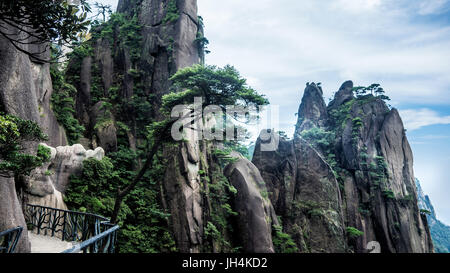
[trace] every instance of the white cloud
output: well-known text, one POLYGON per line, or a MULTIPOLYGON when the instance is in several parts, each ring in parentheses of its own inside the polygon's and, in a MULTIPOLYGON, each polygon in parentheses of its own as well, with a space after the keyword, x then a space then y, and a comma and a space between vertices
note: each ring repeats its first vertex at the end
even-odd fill
POLYGON ((417 138, 429 140, 433 140, 446 139, 450 138, 450 136, 446 135, 423 135, 425 136, 421 136, 417 137, 417 138))
POLYGON ((405 128, 411 131, 421 128, 425 126, 441 124, 450 124, 450 116, 441 116, 436 112, 430 109, 423 108, 421 109, 415 109, 399 110, 400 114, 404 123, 405 128))
POLYGON ((381 0, 337 0, 339 1, 334 1, 333 6, 333 7, 354 13, 373 11, 374 11, 380 6, 381 2, 381 0))
POLYGON ((427 142, 423 142, 413 141, 408 142, 412 145, 422 145, 427 144, 427 142))
POLYGON ((220 65, 233 64, 242 72, 243 76, 257 80, 259 90, 267 94, 272 103, 280 91, 268 89, 277 81, 290 81, 292 85, 284 87, 295 97, 307 81, 320 81, 324 87, 325 96, 330 96, 343 81, 350 79, 361 85, 379 82, 387 91, 394 103, 450 103, 447 91, 450 87, 450 43, 450 27, 414 23, 419 1, 365 0, 350 0, 328 1, 306 0, 301 1, 287 0, 244 1, 238 0, 217 1, 205 0, 198 0, 199 12, 205 19, 206 35, 211 43, 209 47, 213 52, 207 56, 207 63, 220 65))
POLYGON ((422 15, 438 14, 442 13, 446 10, 446 6, 449 2, 449 0, 426 0, 422 2, 421 2, 419 6, 419 10, 418 13, 422 15))

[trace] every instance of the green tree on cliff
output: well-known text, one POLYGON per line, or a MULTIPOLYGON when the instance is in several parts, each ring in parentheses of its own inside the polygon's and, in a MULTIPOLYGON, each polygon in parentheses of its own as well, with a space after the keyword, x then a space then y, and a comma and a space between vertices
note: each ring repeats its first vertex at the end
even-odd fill
POLYGON ((353 93, 354 91, 358 98, 363 97, 367 95, 371 95, 375 97, 379 98, 383 100, 390 100, 390 98, 389 97, 385 95, 385 91, 381 86, 380 84, 374 83, 369 86, 365 87, 366 86, 358 86, 353 88, 353 93))
POLYGON ((27 175, 34 169, 50 159, 50 149, 39 144, 37 151, 37 155, 33 155, 25 152, 25 143, 28 141, 36 141, 48 139, 46 135, 44 135, 37 123, 28 120, 24 120, 15 116, 9 115, 0 114, 0 176, 9 177, 17 177, 21 175, 27 175))
POLYGON ((161 112, 167 117, 164 120, 152 123, 148 128, 148 151, 141 168, 128 186, 118 190, 113 213, 111 219, 112 222, 116 222, 118 217, 123 199, 129 194, 142 179, 147 171, 153 166, 153 160, 162 144, 173 141, 171 135, 171 127, 178 119, 171 118, 169 115, 172 108, 177 105, 188 105, 193 103, 195 97, 202 97, 204 103, 202 107, 214 104, 225 110, 227 105, 244 106, 252 106, 267 105, 269 102, 265 97, 247 85, 246 81, 234 67, 228 65, 223 68, 219 68, 215 66, 194 65, 180 70, 170 78, 173 84, 173 92, 163 96, 161 112))

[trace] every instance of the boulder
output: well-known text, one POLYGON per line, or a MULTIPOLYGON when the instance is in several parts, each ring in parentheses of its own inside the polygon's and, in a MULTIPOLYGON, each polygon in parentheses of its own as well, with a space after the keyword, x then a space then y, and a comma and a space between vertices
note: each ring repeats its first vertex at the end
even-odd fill
POLYGON ((244 252, 249 253, 273 253, 274 249, 272 241, 272 225, 279 225, 273 208, 267 195, 268 193, 263 179, 259 171, 254 164, 242 156, 235 153, 231 156, 237 158, 237 161, 228 165, 224 170, 224 174, 237 191, 234 201, 234 209, 238 214, 238 226, 237 235, 242 243, 244 252))
POLYGON ((27 194, 26 199, 29 204, 39 205, 62 209, 68 209, 63 200, 63 195, 69 184, 69 177, 73 174, 80 174, 82 167, 82 163, 84 160, 92 157, 98 160, 102 159, 104 155, 104 151, 100 147, 94 150, 85 150, 82 145, 78 144, 70 146, 60 146, 55 148, 48 146, 45 144, 41 144, 51 150, 51 158, 49 162, 31 172, 30 176, 25 177, 25 191, 27 194))

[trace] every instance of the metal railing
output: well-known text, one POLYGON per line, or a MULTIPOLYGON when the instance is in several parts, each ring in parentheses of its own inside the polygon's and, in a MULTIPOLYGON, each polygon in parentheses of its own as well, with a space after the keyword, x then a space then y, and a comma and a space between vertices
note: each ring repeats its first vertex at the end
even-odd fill
POLYGON ((70 249, 64 251, 61 253, 75 253, 79 252, 88 253, 114 253, 114 250, 116 239, 117 230, 120 228, 116 225, 112 225, 112 227, 105 231, 77 245, 70 249))
POLYGON ((22 233, 23 227, 19 226, 14 228, 13 228, 0 232, 0 253, 13 253, 17 244, 18 241, 22 233))
POLYGON ((29 229, 39 235, 41 234, 47 236, 57 237, 64 241, 70 241, 79 243, 72 248, 63 251, 63 253, 74 253, 82 251, 84 253, 114 253, 117 236, 118 225, 111 224, 108 219, 102 216, 90 213, 78 212, 28 204, 26 211, 26 216, 29 229))

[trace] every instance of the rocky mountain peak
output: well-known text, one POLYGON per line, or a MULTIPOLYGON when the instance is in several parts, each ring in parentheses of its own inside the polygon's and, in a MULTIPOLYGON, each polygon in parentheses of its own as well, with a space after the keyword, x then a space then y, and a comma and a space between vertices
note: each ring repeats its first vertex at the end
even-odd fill
MULTIPOLYGON (((418 207, 413 176, 413 155, 407 139, 401 117, 396 109, 390 109, 381 96, 367 95, 355 97, 353 93, 353 81, 347 81, 342 84, 328 108, 324 105, 322 88, 315 84, 307 84, 299 109, 295 138, 290 141, 280 141, 278 149, 272 152, 259 151, 260 139, 256 143, 253 161, 260 171, 270 192, 269 196, 277 214, 282 215, 285 224, 284 228, 290 232, 294 232, 292 227, 297 226, 305 232, 322 227, 331 227, 330 222, 339 223, 342 214, 344 221, 333 228, 321 232, 340 241, 339 230, 346 230, 346 242, 335 245, 332 251, 366 252, 367 244, 372 241, 380 242, 382 252, 433 252, 433 247, 426 219, 421 215, 418 207), (307 220, 299 224, 302 210, 307 220), (295 210, 297 214, 294 219, 288 218, 295 210), (298 208, 290 206, 297 203, 298 208)), ((330 242, 317 234, 310 233, 308 238, 313 238, 314 243, 307 240, 296 241, 305 252, 320 252, 324 245, 331 249, 330 242)))
POLYGON ((313 127, 319 127, 324 125, 326 120, 328 116, 327 110, 325 102, 323 98, 323 92, 320 84, 312 83, 307 83, 301 103, 299 107, 298 114, 298 119, 296 127, 296 133, 306 130, 310 129, 313 127))
POLYGON ((346 102, 350 100, 354 97, 353 94, 353 83, 351 80, 347 80, 349 81, 344 82, 336 93, 334 98, 329 104, 327 109, 331 110, 335 109, 346 102))

